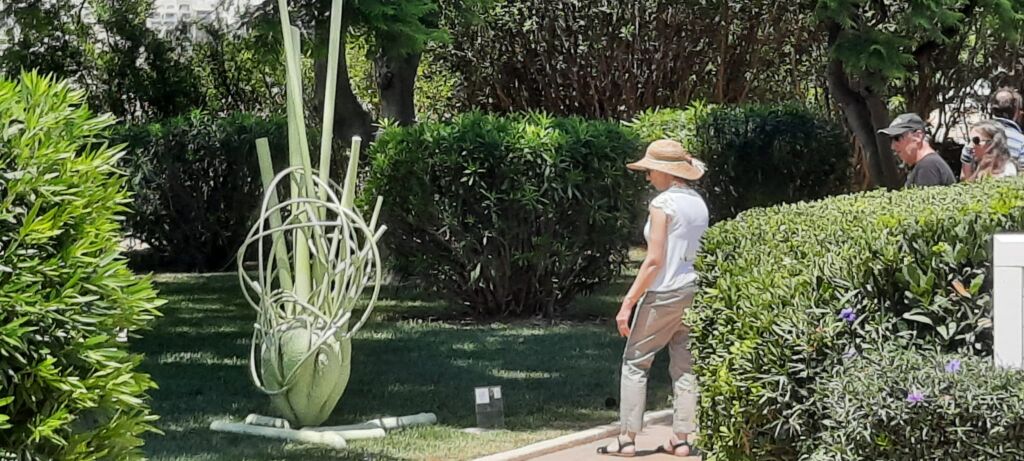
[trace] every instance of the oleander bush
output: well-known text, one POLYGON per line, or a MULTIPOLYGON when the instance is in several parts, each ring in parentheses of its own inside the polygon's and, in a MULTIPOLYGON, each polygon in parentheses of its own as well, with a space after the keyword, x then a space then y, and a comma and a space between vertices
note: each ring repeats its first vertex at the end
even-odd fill
POLYGON ((130 174, 130 186, 135 205, 127 221, 132 234, 153 248, 156 269, 185 271, 221 271, 232 266, 236 253, 255 219, 263 194, 255 145, 256 138, 267 137, 276 158, 283 160, 287 152, 287 127, 284 117, 261 118, 250 114, 236 113, 221 117, 202 113, 120 128, 115 134, 116 141, 128 144, 123 166, 130 174))
POLYGON ((120 254, 121 226, 129 202, 124 175, 116 167, 124 148, 105 142, 114 118, 108 115, 96 116, 84 105, 85 95, 67 84, 33 74, 24 74, 17 81, 0 80, 0 339, 0 459, 59 460, 140 459, 141 434, 154 430, 146 392, 156 386, 148 375, 136 371, 142 358, 116 341, 117 331, 143 329, 156 315, 159 302, 148 278, 135 277, 120 254))
POLYGON ((446 123, 421 123, 411 127, 385 129, 371 149, 372 167, 366 181, 364 207, 380 194, 388 199, 380 217, 389 229, 383 240, 393 271, 418 277, 426 284, 469 306, 476 316, 556 314, 575 297, 610 279, 626 263, 629 243, 642 220, 646 190, 642 176, 626 169, 624 164, 637 158, 642 147, 634 134, 619 123, 533 114, 502 116, 466 113, 446 123))

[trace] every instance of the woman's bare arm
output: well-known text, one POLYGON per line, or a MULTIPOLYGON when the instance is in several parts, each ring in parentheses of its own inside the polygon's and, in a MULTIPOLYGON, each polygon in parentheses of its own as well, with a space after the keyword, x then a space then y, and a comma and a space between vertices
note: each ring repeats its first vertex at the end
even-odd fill
POLYGON ((664 265, 669 217, 661 209, 650 207, 650 226, 647 251, 646 256, 631 286, 623 300, 616 318, 617 327, 622 336, 629 336, 629 319, 633 309, 640 298, 653 282, 664 265))

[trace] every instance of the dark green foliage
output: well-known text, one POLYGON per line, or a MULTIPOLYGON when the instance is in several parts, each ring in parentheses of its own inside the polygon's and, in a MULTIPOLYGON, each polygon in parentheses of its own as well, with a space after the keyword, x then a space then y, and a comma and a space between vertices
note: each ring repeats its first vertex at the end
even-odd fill
POLYGON ((625 2, 614 0, 513 0, 473 2, 441 1, 443 24, 452 37, 441 59, 463 78, 460 93, 466 105, 499 112, 543 110, 559 115, 628 118, 649 107, 678 106, 701 97, 719 103, 805 99, 819 83, 822 40, 810 16, 808 2, 746 1, 700 1, 650 0, 625 2))
POLYGON ((88 34, 88 28, 78 20, 74 12, 78 6, 69 2, 46 2, 35 0, 9 0, 0 5, 0 16, 6 20, 0 26, 0 32, 4 37, 5 46, 0 51, 0 74, 15 78, 21 70, 34 70, 43 74, 56 74, 63 77, 85 72, 88 68, 88 60, 87 51, 81 46, 82 38, 88 34), (17 25, 16 29, 7 25, 17 25))
MULTIPOLYGON (((422 52, 429 43, 447 39, 447 33, 438 28, 439 2, 435 0, 365 0, 357 2, 345 2, 342 16, 344 21, 353 28, 347 32, 355 35, 347 40, 356 38, 368 40, 373 54, 384 51, 400 54, 422 52)), ((308 0, 294 0, 289 2, 290 17, 294 23, 304 26, 327 25, 332 1, 308 0)), ((258 21, 276 21, 278 17, 278 3, 273 0, 263 0, 254 4, 254 18, 258 21)), ((326 39, 310 44, 319 49, 318 53, 325 51, 328 43, 326 39)), ((460 0, 459 4, 476 2, 481 0, 460 0)))
POLYGON ((713 227, 705 236, 698 264, 703 287, 689 321, 693 327, 696 370, 702 382, 701 419, 705 444, 721 459, 794 459, 808 454, 809 439, 819 435, 829 415, 822 414, 822 379, 844 364, 843 356, 885 346, 983 356, 991 355, 990 235, 1000 230, 1024 230, 1024 179, 1004 179, 969 185, 840 196, 812 203, 751 210, 713 227), (852 324, 839 316, 848 308, 857 318, 852 324))
POLYGON ((666 108, 660 109, 649 109, 639 114, 631 121, 626 123, 640 138, 645 144, 660 139, 673 139, 684 143, 687 136, 687 127, 692 127, 694 123, 694 116, 699 113, 703 113, 708 110, 708 106, 702 102, 695 102, 685 109, 666 108))
MULTIPOLYGON (((941 58, 944 53, 961 47, 959 34, 976 34, 975 40, 995 35, 1006 41, 1016 41, 1019 36, 1021 5, 1017 2, 1005 2, 997 0, 983 0, 968 2, 957 0, 926 0, 912 3, 889 0, 870 2, 860 2, 845 0, 816 0, 813 10, 815 19, 837 27, 837 35, 830 42, 832 57, 841 61, 847 73, 866 80, 867 84, 880 87, 891 82, 905 79, 921 68, 923 58, 936 54, 941 58), (985 25, 984 30, 974 31, 967 27, 973 22, 985 25)), ((979 60, 979 56, 971 56, 967 59, 979 60)))
POLYGON ((283 50, 280 45, 280 26, 255 28, 242 35, 231 25, 214 22, 195 25, 202 33, 198 38, 182 33, 172 35, 183 65, 189 69, 191 74, 190 89, 202 100, 194 105, 207 113, 223 116, 236 112, 264 115, 280 111, 285 105, 285 66, 282 58, 283 50))
POLYGON ((229 267, 255 218, 263 194, 255 145, 256 138, 268 137, 272 152, 279 157, 287 152, 287 127, 283 117, 262 119, 246 114, 233 114, 222 118, 196 113, 188 117, 180 117, 146 125, 129 126, 117 133, 118 141, 128 144, 124 165, 131 175, 130 187, 135 199, 134 213, 129 216, 128 225, 133 235, 148 243, 157 254, 160 268, 180 270, 223 270, 229 267))
POLYGON ((872 353, 850 358, 847 364, 818 386, 816 398, 819 402, 824 430, 808 440, 809 460, 925 460, 932 461, 997 459, 1001 460, 1024 459, 1024 381, 1020 372, 996 369, 989 359, 892 350, 881 353, 872 353))
POLYGON ((732 217, 746 209, 821 198, 845 192, 850 182, 850 162, 852 150, 838 124, 799 105, 769 105, 721 106, 695 114, 691 137, 687 140, 691 150, 708 163, 706 196, 711 210, 718 219, 732 217))
POLYGON ((645 112, 628 124, 647 142, 664 137, 680 140, 697 157, 708 165, 708 173, 700 183, 714 220, 726 219, 750 208, 817 199, 847 191, 850 181, 851 148, 837 123, 820 114, 795 104, 766 105, 714 106, 695 104, 685 110, 665 109, 645 112))
POLYGON ((83 104, 85 93, 28 73, 18 82, 0 80, 0 259, 0 458, 70 460, 137 459, 141 436, 156 418, 149 411, 145 393, 156 386, 149 377, 134 370, 142 359, 115 342, 117 329, 139 330, 154 318, 159 302, 149 281, 132 275, 119 253, 121 215, 126 211, 125 178, 114 168, 122 150, 103 142, 113 117, 94 117, 83 104))
POLYGON ((97 110, 112 113, 121 119, 134 121, 178 115, 203 103, 202 92, 194 83, 194 71, 177 54, 172 44, 147 27, 146 20, 153 12, 153 0, 65 0, 59 1, 11 0, 0 3, 0 31, 11 46, 0 46, 0 76, 16 77, 20 71, 32 70, 70 81, 78 88, 87 89, 90 106, 97 110))
POLYGON ((146 25, 146 21, 154 11, 152 0, 92 0, 87 3, 92 7, 101 32, 90 28, 92 36, 83 39, 83 47, 90 53, 89 57, 94 64, 91 75, 78 75, 76 80, 86 82, 91 104, 107 109, 123 120, 137 121, 170 117, 185 113, 202 103, 200 87, 196 84, 194 70, 186 62, 182 62, 175 51, 176 46, 160 36, 146 25), (88 44, 100 40, 104 45, 98 47, 88 44))
POLYGON ((553 315, 580 293, 608 280, 626 259, 627 242, 638 229, 639 213, 643 211, 643 178, 623 166, 638 155, 639 141, 618 123, 532 114, 503 117, 471 113, 456 117, 451 123, 422 123, 413 127, 386 129, 371 149, 372 166, 363 200, 367 207, 378 194, 385 198, 381 219, 389 227, 384 242, 395 270, 422 277, 426 284, 441 290, 468 305, 476 315, 553 315))

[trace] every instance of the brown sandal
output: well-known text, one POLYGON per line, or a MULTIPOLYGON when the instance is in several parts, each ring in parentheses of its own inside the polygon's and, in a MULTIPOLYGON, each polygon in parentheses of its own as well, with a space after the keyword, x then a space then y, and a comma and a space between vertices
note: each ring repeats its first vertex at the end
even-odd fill
POLYGON ((701 451, 686 440, 674 443, 670 441, 671 449, 667 448, 663 445, 659 445, 656 452, 661 453, 665 453, 674 456, 686 457, 693 456, 700 456, 702 455, 701 451), (677 455, 675 454, 678 449, 686 446, 688 449, 688 455, 677 455))
POLYGON ((624 453, 622 450, 625 448, 633 446, 635 447, 635 442, 627 442, 623 443, 619 438, 615 438, 618 445, 618 449, 614 451, 609 450, 610 445, 596 448, 598 454, 622 457, 632 457, 636 456, 635 450, 629 453, 624 453))

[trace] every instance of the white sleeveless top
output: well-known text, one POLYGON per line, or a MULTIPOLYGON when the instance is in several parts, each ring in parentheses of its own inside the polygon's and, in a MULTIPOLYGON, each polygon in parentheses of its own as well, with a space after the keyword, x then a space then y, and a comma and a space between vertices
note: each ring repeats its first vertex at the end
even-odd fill
MULTIPOLYGON (((696 283, 698 277, 693 266, 699 248, 700 240, 709 225, 709 215, 705 201, 695 190, 686 187, 674 186, 659 194, 651 202, 651 206, 665 212, 668 217, 668 228, 663 266, 648 291, 665 292, 677 290, 696 283)), ((650 240, 650 216, 644 228, 645 239, 650 240)))
POLYGON ((1012 159, 1006 162, 1003 169, 1001 173, 995 175, 993 176, 997 178, 1010 177, 1014 177, 1018 175, 1018 171, 1012 159))

